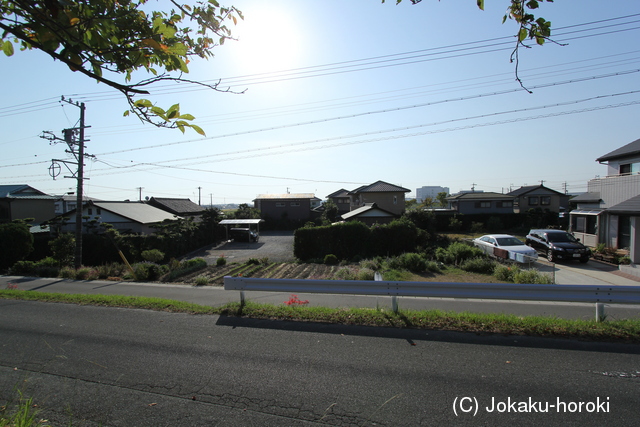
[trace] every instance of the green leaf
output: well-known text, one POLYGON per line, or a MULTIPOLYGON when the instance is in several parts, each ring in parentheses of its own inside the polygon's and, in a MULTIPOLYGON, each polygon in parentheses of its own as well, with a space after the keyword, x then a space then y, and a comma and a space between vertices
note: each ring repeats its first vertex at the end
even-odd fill
POLYGON ((184 114, 179 116, 179 118, 183 120, 193 120, 196 118, 193 115, 189 114, 184 114))
POLYGON ((205 132, 199 126, 195 125, 190 125, 192 129, 193 129, 199 134, 203 136, 206 136, 205 132))
POLYGON ((521 28, 518 34, 518 38, 520 42, 521 42, 527 38, 528 32, 525 28, 521 28))
POLYGON ((129 116, 130 112, 129 110, 126 110, 123 115, 123 117, 125 117, 129 116))
POLYGON ((134 106, 143 108, 142 107, 150 108, 154 105, 149 100, 145 99, 139 99, 134 102, 134 106))
POLYGON ((6 56, 11 56, 14 54, 14 50, 13 43, 10 41, 5 41, 3 44, 2 49, 6 56))
POLYGON ((477 0, 477 6, 480 8, 478 9, 484 10, 484 0, 477 0))

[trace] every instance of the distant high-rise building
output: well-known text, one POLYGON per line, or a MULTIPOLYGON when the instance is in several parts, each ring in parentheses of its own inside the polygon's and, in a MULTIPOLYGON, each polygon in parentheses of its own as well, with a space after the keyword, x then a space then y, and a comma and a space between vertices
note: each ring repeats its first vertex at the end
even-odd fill
POLYGON ((422 203, 427 198, 431 198, 435 201, 439 192, 446 192, 449 196, 449 187, 433 186, 424 186, 416 189, 416 199, 418 203, 422 203))

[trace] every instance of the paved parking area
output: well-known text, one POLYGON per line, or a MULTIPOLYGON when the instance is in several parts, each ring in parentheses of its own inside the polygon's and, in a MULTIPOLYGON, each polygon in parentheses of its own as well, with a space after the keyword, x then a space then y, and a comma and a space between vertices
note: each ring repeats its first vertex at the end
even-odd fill
POLYGON ((254 243, 246 242, 224 242, 216 246, 211 246, 195 252, 189 255, 189 258, 201 257, 205 259, 208 264, 214 264, 219 257, 224 257, 230 262, 245 262, 251 258, 255 258, 259 259, 266 258, 273 262, 288 262, 294 260, 293 249, 293 244, 294 240, 293 231, 266 231, 260 233, 259 241, 254 243))

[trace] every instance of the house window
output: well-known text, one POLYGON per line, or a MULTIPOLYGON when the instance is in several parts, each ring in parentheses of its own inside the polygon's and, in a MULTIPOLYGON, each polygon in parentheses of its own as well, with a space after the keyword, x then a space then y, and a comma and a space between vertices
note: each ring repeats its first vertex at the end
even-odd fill
POLYGON ((475 205, 476 208, 491 208, 491 202, 489 201, 483 201, 481 202, 476 202, 475 205))
POLYGON ((101 208, 96 208, 96 215, 101 215, 101 208))
POLYGON ((290 206, 295 207, 299 207, 300 205, 300 203, 298 202, 290 202, 290 206))
POLYGON ((93 211, 92 208, 88 208, 88 215, 93 215, 93 211))
POLYGON ((513 206, 513 202, 511 201, 500 201, 502 202, 497 202, 497 207, 504 208, 512 208, 513 206))
POLYGON ((393 204, 396 205, 397 203, 397 196, 393 196, 393 204))
POLYGON ((287 205, 283 202, 276 202, 275 205, 277 207, 284 207, 287 205))
POLYGON ((540 204, 543 205, 550 205, 551 203, 551 197, 549 196, 540 196, 540 204))
POLYGON ((595 235, 597 234, 597 216, 593 215, 577 216, 572 215, 571 220, 571 227, 572 231, 595 235))
POLYGON ((628 164, 622 164, 621 163, 619 172, 621 176, 622 175, 637 174, 640 170, 640 163, 632 163, 628 164))
POLYGON ((528 199, 529 205, 531 206, 535 206, 539 204, 539 197, 537 196, 530 196, 528 199))

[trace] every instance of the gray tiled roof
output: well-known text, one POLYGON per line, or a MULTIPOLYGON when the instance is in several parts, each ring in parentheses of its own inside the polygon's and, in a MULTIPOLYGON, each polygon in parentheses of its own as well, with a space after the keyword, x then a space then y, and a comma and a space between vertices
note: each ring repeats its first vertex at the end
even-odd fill
POLYGON ((640 155, 640 139, 634 141, 604 155, 595 160, 602 163, 606 161, 613 160, 626 157, 640 155))
POLYGON ((328 195, 327 198, 344 197, 348 196, 349 193, 348 190, 347 190, 343 188, 328 195))
POLYGON ((513 196, 520 196, 522 195, 538 189, 544 189, 558 194, 562 194, 562 193, 544 186, 545 185, 533 185, 531 186, 523 186, 515 190, 511 191, 506 194, 513 196))
POLYGON ((591 193, 584 193, 570 199, 571 202, 586 203, 598 203, 601 201, 601 197, 599 192, 593 192, 591 193))
POLYGON ((447 196, 447 200, 459 200, 463 199, 470 200, 512 200, 515 196, 500 193, 490 192, 474 192, 472 193, 464 193, 448 197, 447 196))
POLYGON ((350 192, 352 194, 366 192, 410 192, 411 190, 379 180, 372 184, 360 187, 350 192))
POLYGON ((376 203, 366 203, 365 205, 359 208, 344 214, 341 217, 345 220, 355 217, 367 212, 375 212, 379 214, 378 217, 395 217, 395 215, 390 212, 378 207, 376 203))
POLYGON ((34 199, 55 199, 56 197, 47 194, 32 187, 22 184, 24 185, 0 185, 0 198, 25 198, 34 199))
POLYGON ((312 193, 286 193, 284 194, 259 194, 255 200, 272 199, 314 199, 315 195, 312 193))
POLYGON ((178 215, 191 214, 199 214, 205 211, 207 209, 193 202, 189 199, 169 198, 159 198, 153 197, 149 200, 149 204, 159 208, 178 215))
POLYGON ((640 195, 626 200, 622 202, 607 209, 607 212, 617 214, 636 214, 640 213, 640 195))

